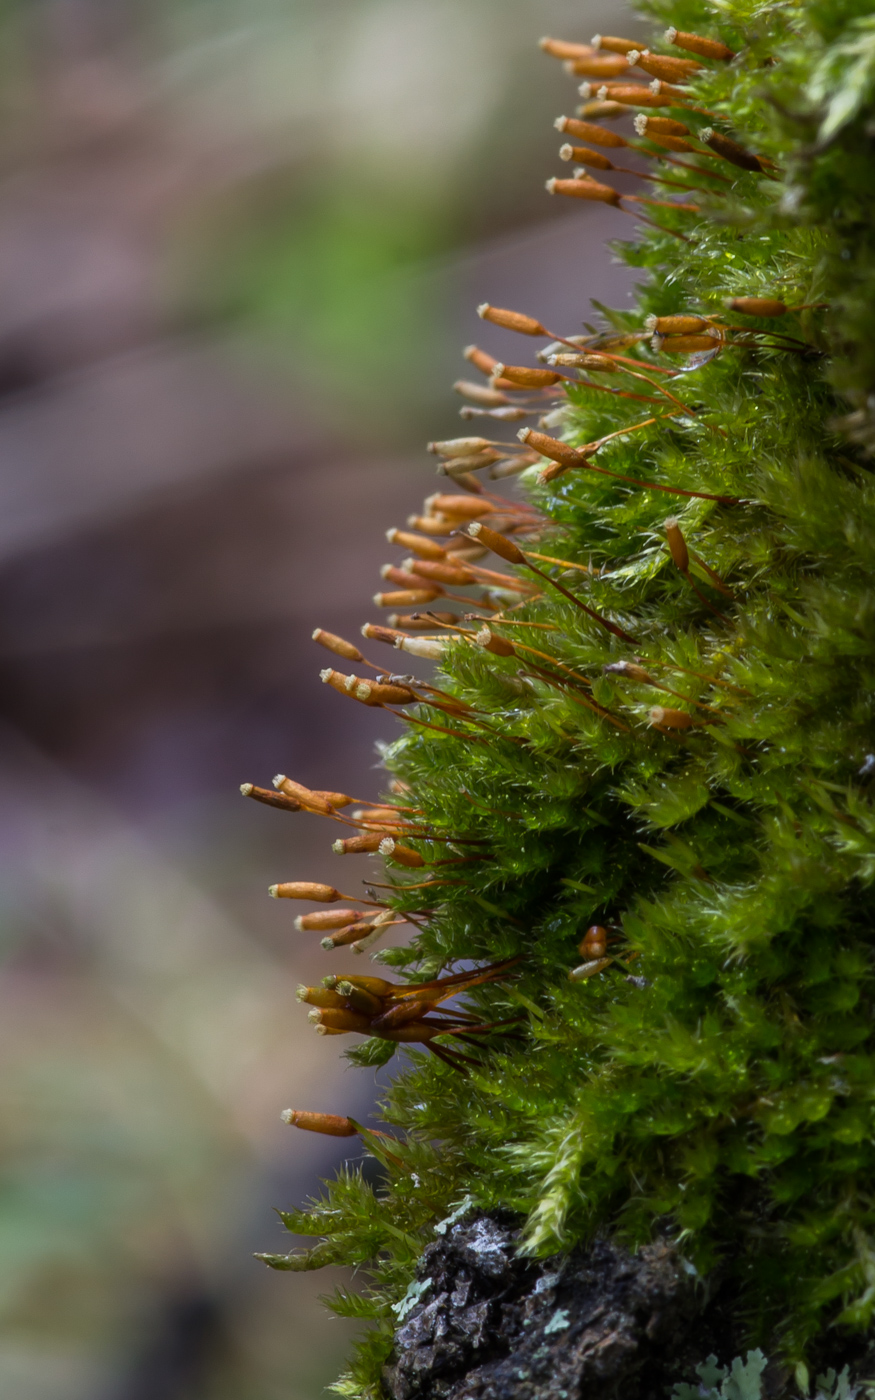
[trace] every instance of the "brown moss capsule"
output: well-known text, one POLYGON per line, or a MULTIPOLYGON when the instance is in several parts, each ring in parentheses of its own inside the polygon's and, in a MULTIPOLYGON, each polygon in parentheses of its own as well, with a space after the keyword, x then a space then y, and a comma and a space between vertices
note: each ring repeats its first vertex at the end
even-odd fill
POLYGON ((364 623, 361 629, 362 635, 368 639, 382 642, 394 647, 398 639, 405 635, 399 630, 370 623, 364 623))
POLYGON ((659 316, 652 315, 645 318, 646 331, 664 336, 671 335, 687 335, 696 333, 707 329, 709 322, 701 316, 686 314, 659 316))
POLYGON ((337 992, 345 1001, 349 1009, 374 1017, 380 1015, 384 1009, 382 999, 366 989, 346 979, 340 979, 337 984, 337 992))
POLYGON ((664 525, 668 544, 672 559, 679 571, 685 574, 689 572, 689 555, 687 545, 679 525, 677 517, 670 517, 665 520, 664 525))
MULTIPOLYGON (((619 206, 621 195, 612 188, 590 179, 558 179, 554 177, 546 181, 546 188, 551 193, 619 206)), ((554 382, 558 381, 560 376, 556 375, 554 382)))
POLYGON ((579 951, 586 959, 599 959, 605 956, 608 936, 605 928, 595 924, 588 929, 579 946, 579 951))
POLYGON ((336 931, 330 933, 321 940, 321 947, 327 951, 340 946, 348 946, 371 933, 375 927, 374 923, 363 920, 355 923, 343 926, 336 931))
POLYGON ((506 329, 530 336, 545 336, 549 334, 538 320, 525 314, 492 306, 488 303, 484 303, 477 307, 477 313, 480 318, 506 329))
POLYGON ((612 148, 621 148, 628 147, 630 143, 623 137, 617 133, 605 129, 595 123, 563 116, 556 119, 554 125, 559 132, 587 141, 591 141, 594 145, 612 148))
MULTIPOLYGON (((492 388, 468 380, 456 380, 453 385, 455 391, 479 406, 486 408, 491 408, 505 406, 511 402, 506 394, 492 388)), ((463 415, 470 410, 462 409, 463 415)))
POLYGON ((509 562, 515 564, 525 564, 525 558, 522 552, 516 544, 505 536, 490 529, 481 522, 474 521, 468 528, 468 534, 492 552, 509 562))
POLYGON ((331 815, 333 810, 332 805, 324 795, 308 789, 302 785, 282 774, 277 774, 273 780, 274 787, 300 804, 301 809, 324 815, 331 815))
POLYGON ((592 353, 581 352, 575 353, 567 352, 560 352, 550 357, 550 363, 560 365, 564 367, 583 369, 589 372, 608 373, 618 373, 621 367, 608 357, 592 353))
POLYGON ((445 516, 453 516, 460 519, 470 519, 494 513, 497 508, 492 504, 466 496, 436 493, 427 498, 425 505, 427 510, 445 516))
POLYGON ((412 561, 405 561, 414 576, 424 578, 429 581, 433 580, 442 584, 461 586, 469 585, 475 582, 476 577, 469 569, 446 562, 440 561, 412 561))
POLYGON ((647 51, 631 51, 627 57, 629 64, 637 67, 652 77, 673 84, 683 84, 696 72, 701 70, 703 65, 696 60, 653 54, 647 51))
POLYGON ((381 567, 380 572, 381 577, 386 581, 394 584, 401 588, 419 588, 423 587, 421 579, 405 570, 396 566, 388 564, 381 567))
POLYGON ((389 542, 410 550, 419 557, 427 559, 439 560, 445 557, 446 549, 435 541, 421 535, 392 528, 386 532, 386 537, 389 542))
POLYGON ((305 1130, 338 1137, 356 1136, 357 1128, 351 1119, 332 1114, 286 1109, 281 1115, 281 1120, 286 1124, 305 1130))
POLYGON ((369 1015, 347 1009, 313 1008, 310 1012, 308 1018, 319 1029, 342 1033, 355 1032, 365 1034, 369 1032, 371 1019, 369 1015))
POLYGON ((773 318, 781 317, 787 313, 788 309, 784 303, 774 298, 758 297, 739 297, 727 299, 725 303, 728 309, 747 315, 760 317, 773 318))
POLYGON ((641 113, 633 120, 636 131, 640 136, 656 134, 682 137, 690 134, 690 128, 685 124, 677 120, 641 113))
POLYGON ((606 53, 593 53, 589 55, 565 61, 567 72, 584 77, 599 78, 616 78, 628 71, 628 63, 623 56, 606 53))
POLYGON ((516 656, 515 649, 511 643, 491 630, 488 626, 484 626, 477 632, 475 640, 479 646, 493 654, 504 657, 516 656))
POLYGON ((312 634, 312 639, 330 651, 352 661, 363 661, 363 655, 355 645, 338 636, 317 627, 312 634))
MULTIPOLYGON (((324 981, 330 981, 335 988, 342 982, 366 990, 373 996, 381 999, 395 995, 405 990, 405 984, 399 984, 391 982, 386 979, 374 976, 351 974, 347 974, 343 978, 333 977, 324 981)), ((386 911, 380 916, 383 921, 392 917, 391 911, 386 911)))
MULTIPOLYGON (((496 367, 496 374, 517 386, 527 388, 539 388, 550 387, 560 382, 562 377, 559 373, 549 370, 523 366, 506 366, 499 363, 496 367)), ((558 183, 575 183, 559 181, 558 183)))
POLYGON ((593 46, 580 43, 556 39, 546 36, 539 39, 539 46, 543 51, 551 56, 561 60, 572 59, 585 56, 593 52, 593 46))
POLYGON ((465 458, 493 447, 490 441, 478 436, 467 436, 441 441, 432 441, 427 444, 427 449, 430 453, 450 458, 465 458))
POLYGON ((492 374, 496 361, 494 357, 473 344, 466 347, 463 351, 463 357, 488 376, 492 374))
POLYGON ((469 473, 476 472, 500 459, 502 454, 494 448, 488 448, 481 452, 464 458, 452 458, 444 459, 439 463, 437 470, 439 474, 450 476, 457 482, 469 489, 478 493, 480 489, 475 480, 469 473))
POLYGON ((379 607, 417 607, 432 601, 442 595, 444 589, 416 589, 412 588, 378 593, 373 596, 373 603, 379 607))
POLYGON ((363 919, 362 912, 350 909, 317 911, 304 915, 297 916, 295 920, 295 927, 300 931, 322 931, 333 930, 363 919))
POLYGON ((337 991, 321 987, 312 988, 302 984, 297 987, 296 998, 299 1002, 312 1006, 324 1009, 345 1009, 344 999, 337 991))
POLYGON ((681 154, 695 154, 700 153, 700 149, 687 139, 679 136, 648 131, 640 134, 645 135, 647 139, 660 148, 681 154))
MULTIPOLYGON (((615 168, 613 162, 607 157, 584 146, 573 146, 569 144, 565 144, 560 148, 559 155, 564 162, 573 160, 581 164, 603 170, 611 170, 615 168)), ((559 359, 558 355, 551 357, 551 363, 557 363, 559 359)))
POLYGON ((578 449, 537 430, 525 428, 518 432, 519 439, 536 452, 568 467, 585 465, 586 455, 578 449))
POLYGON ((432 1002, 409 999, 395 1004, 374 1019, 373 1030, 378 1033, 418 1020, 432 1009, 432 1002))
POLYGON ((739 168, 752 173, 762 173, 763 165, 758 157, 731 139, 711 128, 703 128, 700 134, 700 138, 708 147, 725 160, 739 168))
POLYGON ((269 894, 274 898, 305 899, 323 903, 335 903, 343 897, 335 888, 329 885, 315 882, 284 882, 269 886, 269 894))
POLYGON ((335 841, 331 847, 334 852, 340 854, 372 853, 378 850, 381 838, 380 833, 366 833, 335 841))
POLYGON ((407 524, 414 530, 427 535, 445 536, 450 535, 455 527, 453 522, 446 517, 442 516, 410 515, 407 520, 407 524))
POLYGON ((379 852, 385 857, 390 858, 398 863, 411 868, 421 867, 424 863, 424 858, 416 851, 411 848, 401 845, 393 837, 384 837, 379 846, 379 852))
POLYGON ((665 32, 664 36, 665 42, 705 57, 723 61, 728 61, 735 57, 734 51, 721 41, 703 37, 691 32, 680 31, 673 27, 669 27, 665 32))
POLYGON ((598 51, 606 51, 626 56, 631 51, 637 51, 639 47, 638 42, 615 36, 605 36, 596 34, 591 41, 594 49, 598 51))
POLYGON ((665 729, 686 730, 693 726, 694 722, 692 717, 689 713, 675 709, 658 706, 650 708, 649 719, 651 724, 665 729))
POLYGON ((576 116, 585 119, 617 119, 625 114, 623 105, 607 100, 602 101, 594 100, 584 103, 576 109, 576 116))
POLYGON ((240 789, 242 795, 249 797, 265 805, 288 811, 301 811, 301 804, 285 794, 258 787, 251 783, 243 783, 240 789))
POLYGON ((357 698, 371 705, 403 705, 414 703, 418 698, 414 692, 409 687, 366 680, 358 680, 353 692, 357 698))

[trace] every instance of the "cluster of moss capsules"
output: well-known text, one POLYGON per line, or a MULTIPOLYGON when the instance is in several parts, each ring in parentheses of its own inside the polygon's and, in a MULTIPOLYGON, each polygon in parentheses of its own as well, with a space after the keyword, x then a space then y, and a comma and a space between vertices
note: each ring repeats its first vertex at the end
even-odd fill
MULTIPOLYGON (((476 969, 446 986, 467 995, 445 1035, 469 1035, 464 1060, 439 1029, 408 1056, 381 1109, 394 1141, 361 1132, 386 1171, 377 1193, 348 1165, 309 1209, 283 1214, 291 1232, 324 1237, 314 1249, 267 1257, 273 1267, 303 1269, 334 1261, 368 1266, 368 1287, 332 1298, 337 1311, 374 1320, 340 1393, 377 1395, 396 1305, 440 1219, 467 1208, 510 1209, 526 1220, 525 1249, 547 1255, 605 1230, 632 1245, 668 1233, 701 1275, 720 1264, 750 1335, 800 1367, 869 1326, 875 1304, 873 945, 870 888, 875 869, 873 692, 875 497, 866 446, 867 385, 860 312, 875 278, 851 265, 861 194, 840 184, 857 177, 871 92, 855 67, 867 29, 853 8, 710 6, 689 0, 658 53, 603 35, 590 45, 542 42, 587 83, 579 115, 557 122, 581 171, 553 191, 632 210, 645 227, 620 255, 647 273, 634 312, 603 311, 604 326, 560 336, 527 313, 481 306, 483 320, 546 342, 533 364, 507 365, 476 346, 464 352, 483 380, 459 380, 464 418, 523 424, 517 440, 473 436, 432 445, 454 487, 390 538, 408 553, 376 603, 410 610, 362 628, 366 637, 440 665, 432 681, 381 670, 352 643, 320 632, 316 639, 375 678, 329 669, 322 678, 347 698, 395 710, 405 727, 383 756, 393 781, 383 802, 344 818, 351 797, 286 789, 298 806, 356 827, 334 849, 386 856, 388 879, 339 924, 299 921, 366 947, 385 925, 408 920, 411 942, 373 955, 401 976, 389 1001, 420 1000, 460 961, 476 969), (596 148, 622 150, 660 195, 632 198, 586 172, 623 173, 596 148), (484 488, 480 476, 518 478, 525 498, 511 501, 484 488), (840 119, 829 114, 844 77, 857 86, 840 119), (841 212, 824 217, 827 175, 841 212), (603 124, 632 117, 634 135, 603 124)), ((381 1065, 398 1044, 362 1023, 355 1063, 381 1065)), ((286 884, 273 892, 334 902, 333 887, 286 884)), ((320 1114, 288 1117, 318 1131, 320 1114)))

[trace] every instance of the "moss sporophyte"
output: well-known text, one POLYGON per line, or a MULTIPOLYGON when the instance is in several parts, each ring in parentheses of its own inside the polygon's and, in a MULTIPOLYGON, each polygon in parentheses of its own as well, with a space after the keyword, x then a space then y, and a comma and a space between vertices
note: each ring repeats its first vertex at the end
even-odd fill
POLYGON ((386 793, 377 799, 308 790, 287 777, 243 792, 264 803, 333 822, 341 856, 385 856, 386 872, 363 898, 296 878, 271 893, 327 906, 296 920, 342 958, 375 946, 387 927, 409 924, 409 942, 373 955, 393 977, 338 974, 301 993, 321 1034, 364 1036, 347 1054, 359 1066, 380 1066, 403 1044, 406 1059, 385 1095, 380 1132, 335 1115, 289 1110, 290 1124, 359 1138, 384 1169, 379 1189, 347 1167, 308 1210, 283 1215, 290 1230, 322 1241, 265 1262, 296 1271, 338 1262, 365 1267, 363 1291, 333 1297, 337 1312, 374 1319, 340 1392, 373 1396, 397 1315, 435 1226, 459 1208, 508 1211, 526 1223, 523 1248, 544 1257, 601 1233, 631 1246, 670 1236, 699 1275, 729 1278, 748 1339, 798 1368, 870 1327, 875 1306, 875 992, 871 885, 875 872, 875 588, 875 497, 870 450, 875 440, 875 22, 865 6, 838 0, 779 5, 658 1, 652 50, 619 38, 541 44, 584 83, 582 106, 558 122, 574 177, 550 180, 553 193, 618 206, 639 220, 636 239, 613 249, 642 275, 633 311, 599 309, 601 328, 548 328, 527 312, 481 306, 483 321, 520 332, 520 365, 469 346, 462 418, 490 421, 486 434, 431 444, 448 485, 388 539, 404 553, 385 570, 387 623, 365 622, 365 639, 436 662, 431 681, 393 672, 350 642, 317 629, 313 636, 344 666, 323 671, 326 704, 363 703, 397 713, 400 736, 385 749, 386 793), (610 184, 618 149, 655 193, 631 195, 610 184))

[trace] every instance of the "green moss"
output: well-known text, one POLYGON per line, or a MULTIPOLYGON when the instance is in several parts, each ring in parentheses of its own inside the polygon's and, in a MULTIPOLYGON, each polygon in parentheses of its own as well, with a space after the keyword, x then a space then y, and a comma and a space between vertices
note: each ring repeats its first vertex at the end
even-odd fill
MULTIPOLYGON (((637 640, 632 649, 549 588, 515 616, 552 625, 544 649, 592 683, 592 695, 623 727, 576 702, 573 692, 540 678, 522 695, 507 681, 521 666, 460 641, 448 650, 439 684, 485 711, 492 733, 472 742, 410 726, 385 753, 386 767, 409 784, 433 829, 483 840, 490 859, 459 867, 437 895, 404 887, 409 874, 395 870, 397 908, 429 911, 411 944, 382 960, 428 977, 449 964, 521 956, 514 980, 474 990, 468 1000, 490 1020, 523 1016, 513 1036, 495 1034, 467 1078, 413 1049, 386 1096, 384 1119, 398 1130, 403 1168, 389 1162, 377 1193, 353 1173, 327 1186, 325 1202, 288 1226, 326 1238, 305 1266, 338 1259, 370 1266, 369 1303, 338 1300, 338 1310, 373 1311, 380 1319, 339 1393, 374 1395, 399 1302, 436 1224, 462 1202, 512 1208, 528 1217, 527 1249, 550 1254, 605 1228, 632 1245, 668 1229, 703 1274, 719 1260, 736 1282, 750 1336, 800 1365, 830 1327, 868 1330, 875 1310, 875 1061, 872 893, 875 827, 866 756, 875 748, 875 489, 867 449, 875 439, 875 152, 875 23, 863 4, 657 3, 648 8, 659 21, 724 38, 741 56, 698 75, 694 98, 740 141, 780 166, 777 180, 739 172, 724 197, 703 198, 698 216, 660 208, 654 216, 690 241, 656 229, 618 251, 644 274, 635 311, 607 314, 613 327, 639 330, 646 314, 724 314, 724 297, 777 296, 790 306, 828 303, 772 321, 731 314, 730 321, 796 341, 734 345, 671 386, 693 410, 614 441, 594 460, 611 471, 671 488, 736 498, 735 505, 665 494, 582 469, 525 489, 547 519, 539 550, 601 567, 569 585, 637 640), (582 932, 593 922, 622 927, 626 958, 586 981, 569 982, 582 932), (730 598, 696 562, 689 583, 671 563, 662 522, 675 510, 690 548, 732 590, 730 598), (647 722, 655 702, 693 715, 696 727, 664 733, 647 722), (635 657, 682 699, 603 668, 635 657)), ((642 420, 642 404, 572 387, 563 435, 577 445, 642 420)), ((388 1043, 368 1040, 355 1054, 358 1064, 380 1063, 388 1043)), ((712 120, 680 108, 671 114, 698 128, 712 120)), ((446 858, 445 846, 414 842, 427 858, 446 858)), ((683 364, 638 348, 653 365, 683 364)))

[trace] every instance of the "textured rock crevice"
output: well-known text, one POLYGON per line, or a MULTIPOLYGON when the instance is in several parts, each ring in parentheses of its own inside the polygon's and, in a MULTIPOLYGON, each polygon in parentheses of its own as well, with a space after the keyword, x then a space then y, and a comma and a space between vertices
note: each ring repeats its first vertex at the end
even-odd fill
POLYGON ((445 1235, 426 1249, 396 1334, 393 1358, 384 1371, 384 1386, 392 1400, 567 1400, 622 1395, 623 1400, 664 1400, 668 1389, 713 1350, 731 1359, 735 1342, 721 1320, 721 1308, 706 1295, 671 1243, 658 1242, 632 1254, 604 1240, 547 1261, 518 1258, 519 1222, 499 1215, 481 1216, 448 1227, 445 1235))

